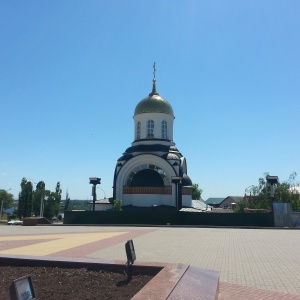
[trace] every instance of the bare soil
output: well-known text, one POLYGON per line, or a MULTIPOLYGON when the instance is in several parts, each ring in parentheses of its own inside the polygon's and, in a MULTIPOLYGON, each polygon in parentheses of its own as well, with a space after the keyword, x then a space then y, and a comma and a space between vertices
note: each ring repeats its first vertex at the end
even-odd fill
POLYGON ((96 267, 78 268, 63 267, 23 266, 14 266, 4 265, 0 263, 0 300, 10 300, 9 289, 14 280, 26 275, 30 275, 32 280, 36 298, 40 300, 47 299, 64 300, 73 299, 106 299, 123 300, 130 299, 156 275, 153 272, 147 275, 134 272, 131 280, 128 280, 125 265, 123 273, 114 272, 100 269, 96 267))

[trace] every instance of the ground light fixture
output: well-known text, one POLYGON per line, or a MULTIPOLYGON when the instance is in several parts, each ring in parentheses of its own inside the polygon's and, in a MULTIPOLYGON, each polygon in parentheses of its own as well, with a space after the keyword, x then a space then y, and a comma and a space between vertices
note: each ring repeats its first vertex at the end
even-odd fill
POLYGON ((132 276, 132 270, 135 259, 136 261, 136 256, 134 247, 133 242, 132 240, 128 240, 125 245, 126 254, 127 258, 127 264, 126 262, 127 269, 128 273, 127 271, 128 280, 131 280, 132 276))
POLYGON ((25 276, 21 277, 18 279, 14 280, 11 286, 10 295, 12 300, 34 300, 36 299, 35 294, 30 274, 25 276))

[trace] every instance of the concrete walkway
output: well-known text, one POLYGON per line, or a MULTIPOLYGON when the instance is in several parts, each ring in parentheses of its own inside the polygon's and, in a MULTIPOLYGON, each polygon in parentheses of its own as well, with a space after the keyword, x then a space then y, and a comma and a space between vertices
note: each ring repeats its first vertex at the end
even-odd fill
POLYGON ((126 261, 124 244, 129 239, 133 239, 138 262, 161 262, 189 264, 196 267, 220 271, 220 298, 224 300, 229 299, 287 299, 300 299, 300 230, 252 229, 202 228, 160 227, 118 227, 96 226, 37 226, 33 227, 21 226, 0 226, 0 254, 44 256, 75 257, 86 257, 126 261))

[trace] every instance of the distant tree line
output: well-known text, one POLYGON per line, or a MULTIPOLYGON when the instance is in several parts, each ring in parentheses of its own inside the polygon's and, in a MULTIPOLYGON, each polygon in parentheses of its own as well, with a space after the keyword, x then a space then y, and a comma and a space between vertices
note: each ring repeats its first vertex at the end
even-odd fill
POLYGON ((13 205, 13 195, 6 190, 2 189, 0 189, 0 207, 2 204, 2 209, 4 210, 8 208, 11 208, 13 205))
POLYGON ((13 196, 10 192, 9 194, 9 190, 0 189, 0 219, 2 219, 4 211, 9 208, 13 207, 14 205, 14 201, 13 196))
POLYGON ((47 218, 51 218, 59 213, 60 210, 61 196, 62 191, 60 187, 60 182, 56 183, 55 191, 46 190, 44 181, 39 181, 36 186, 36 188, 34 191, 32 182, 24 177, 21 182, 21 190, 19 194, 18 201, 18 207, 16 213, 20 219, 21 218, 35 216, 40 216, 41 209, 43 213, 43 216, 47 218))
MULTIPOLYGON (((258 185, 252 185, 246 189, 244 199, 239 202, 236 207, 236 212, 244 212, 244 208, 257 209, 272 209, 272 200, 270 195, 271 187, 267 182, 267 178, 270 173, 265 173, 263 177, 259 178, 258 185)), ((275 185, 274 202, 290 203, 293 211, 300 211, 300 201, 299 184, 295 180, 297 175, 295 171, 294 173, 290 174, 288 181, 279 182, 275 185)))
POLYGON ((61 204, 64 209, 64 211, 67 210, 91 210, 91 205, 89 204, 90 200, 70 200, 69 196, 68 198, 67 196, 66 200, 62 200, 61 204))
POLYGON ((202 190, 199 186, 199 184, 195 184, 197 183, 193 184, 192 185, 192 199, 195 200, 200 200, 201 198, 202 192, 203 194, 203 188, 202 190))

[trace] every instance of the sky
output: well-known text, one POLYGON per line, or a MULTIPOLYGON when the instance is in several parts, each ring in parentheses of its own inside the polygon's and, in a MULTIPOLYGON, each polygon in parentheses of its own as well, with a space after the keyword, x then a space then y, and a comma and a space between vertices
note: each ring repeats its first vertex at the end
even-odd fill
POLYGON ((112 196, 113 175, 117 160, 134 140, 133 112, 138 102, 152 91, 153 62, 156 62, 157 92, 171 103, 175 114, 174 129, 174 142, 187 161, 188 175, 203 191, 202 197, 243 196, 247 187, 255 185, 265 172, 278 176, 281 182, 287 180, 292 172, 300 173, 300 126, 299 122, 300 100, 300 1, 221 0, 217 1, 185 0, 118 0, 108 1, 92 0, 12 1, 2 0, 0 4, 0 138, 0 189, 9 190, 17 200, 23 176, 33 182, 44 181, 47 189, 54 191, 57 181, 61 183, 63 200, 67 190, 71 199, 92 199, 89 177, 98 177, 102 179, 97 194, 98 199, 112 196))

